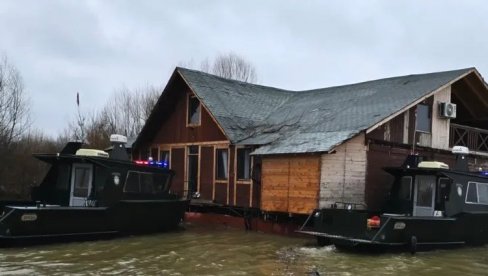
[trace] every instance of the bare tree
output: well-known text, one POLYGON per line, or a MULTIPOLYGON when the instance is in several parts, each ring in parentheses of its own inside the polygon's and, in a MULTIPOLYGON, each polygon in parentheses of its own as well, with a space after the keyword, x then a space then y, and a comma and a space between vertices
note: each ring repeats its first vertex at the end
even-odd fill
POLYGON ((22 78, 18 70, 12 65, 8 61, 6 57, 3 57, 0 61, 0 147, 8 148, 13 141, 20 138, 23 133, 28 129, 30 124, 29 111, 29 102, 25 95, 22 78))
POLYGON ((109 136, 116 133, 131 137, 137 136, 141 130, 155 105, 159 97, 161 89, 151 86, 147 86, 143 88, 131 89, 124 87, 114 91, 103 108, 98 111, 87 114, 79 112, 74 121, 70 122, 63 136, 72 139, 82 140, 86 142, 93 148, 98 148, 102 149, 109 146, 109 136))
POLYGON ((228 79, 232 79, 251 83, 255 83, 257 79, 257 75, 254 66, 243 58, 233 53, 218 56, 213 63, 212 69, 212 73, 217 75, 228 79))
MULTIPOLYGON (((242 57, 234 53, 229 53, 227 54, 219 54, 212 62, 207 58, 203 60, 200 64, 199 70, 225 78, 230 79, 237 80, 250 83, 256 83, 257 79, 257 75, 256 70, 252 63, 248 61, 242 57)), ((199 66, 194 66, 193 60, 190 60, 186 62, 181 62, 177 65, 184 67, 191 68, 195 68, 199 66)))

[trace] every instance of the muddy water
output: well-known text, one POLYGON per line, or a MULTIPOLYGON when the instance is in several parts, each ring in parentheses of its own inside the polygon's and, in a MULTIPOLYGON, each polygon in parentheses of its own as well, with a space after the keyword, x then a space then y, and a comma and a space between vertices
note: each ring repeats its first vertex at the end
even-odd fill
POLYGON ((185 231, 178 232, 101 241, 72 243, 21 248, 0 249, 0 275, 57 275, 76 274, 83 275, 90 274, 101 275, 105 274, 140 275, 361 275, 488 275, 488 247, 466 248, 451 250, 443 250, 419 253, 414 256, 406 253, 371 255, 345 253, 337 250, 332 246, 315 248, 313 240, 270 235, 252 232, 246 232, 232 229, 187 225, 185 231))

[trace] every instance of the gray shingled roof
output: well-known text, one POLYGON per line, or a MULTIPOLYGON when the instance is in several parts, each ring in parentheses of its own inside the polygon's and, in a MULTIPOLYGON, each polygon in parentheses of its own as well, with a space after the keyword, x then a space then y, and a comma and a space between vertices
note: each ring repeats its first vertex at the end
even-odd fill
POLYGON ((177 67, 177 70, 219 123, 232 144, 261 145, 253 154, 273 154, 319 152, 326 152, 350 138, 365 130, 424 96, 457 78, 474 70, 473 68, 426 74, 402 76, 365 82, 356 84, 305 91, 290 91, 225 79, 201 72, 177 67))

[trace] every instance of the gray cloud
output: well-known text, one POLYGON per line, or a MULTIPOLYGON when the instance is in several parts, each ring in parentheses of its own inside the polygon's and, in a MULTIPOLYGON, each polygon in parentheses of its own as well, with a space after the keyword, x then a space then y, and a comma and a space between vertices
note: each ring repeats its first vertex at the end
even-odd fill
POLYGON ((447 70, 474 66, 488 75, 488 63, 485 52, 488 40, 486 35, 488 4, 484 1, 221 1, 21 1, 0 1, 0 49, 22 73, 28 93, 32 99, 35 125, 47 132, 54 134, 61 130, 75 113, 75 95, 79 90, 83 110, 87 111, 102 106, 114 89, 124 86, 139 87, 148 84, 163 86, 176 64, 193 60, 197 64, 205 58, 232 51, 245 57, 257 66, 259 83, 289 89, 309 89, 349 83, 397 75, 447 70))

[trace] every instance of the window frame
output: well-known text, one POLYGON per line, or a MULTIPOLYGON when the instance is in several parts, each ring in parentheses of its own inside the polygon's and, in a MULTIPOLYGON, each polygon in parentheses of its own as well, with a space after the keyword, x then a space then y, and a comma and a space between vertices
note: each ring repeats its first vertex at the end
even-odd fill
POLYGON ((478 186, 481 185, 483 185, 488 186, 488 183, 483 182, 469 181, 467 184, 466 189, 465 202, 466 204, 479 205, 488 205, 488 202, 484 203, 480 203, 479 200, 479 190, 478 186), (468 197, 469 187, 471 184, 475 184, 476 186, 476 192, 477 202, 474 202, 468 201, 468 197))
POLYGON ((229 179, 230 169, 229 164, 230 166, 230 152, 229 148, 217 148, 219 147, 215 148, 215 159, 214 176, 215 182, 226 183, 228 183, 229 179), (219 160, 218 162, 219 152, 223 151, 227 152, 227 160, 226 168, 227 166, 226 178, 219 178, 218 170, 219 166, 219 160))
POLYGON ((432 114, 432 105, 431 105, 427 103, 420 103, 419 105, 418 103, 416 110, 415 127, 415 131, 421 133, 426 133, 431 134, 432 132, 433 117, 432 114), (419 129, 418 130, 419 122, 419 113, 418 111, 420 106, 424 106, 427 107, 428 111, 427 116, 428 114, 429 124, 429 130, 419 129))
POLYGON ((192 94, 188 94, 186 99, 186 126, 189 127, 196 127, 201 126, 202 114, 202 104, 200 100, 196 95, 192 94), (198 121, 197 123, 193 123, 191 122, 190 109, 190 104, 192 99, 196 99, 198 102, 198 108, 196 112, 198 112, 198 121))
POLYGON ((167 154, 168 159, 167 161, 167 165, 168 166, 164 167, 170 169, 171 167, 171 149, 167 148, 159 148, 158 157, 158 161, 161 162, 166 161, 161 159, 162 155, 162 153, 166 152, 167 154))
POLYGON ((235 158, 235 178, 236 182, 243 183, 247 183, 245 184, 252 182, 252 171, 253 161, 253 157, 250 153, 252 152, 252 148, 251 147, 247 147, 243 146, 245 147, 236 147, 235 158), (240 178, 239 175, 239 152, 240 150, 249 151, 249 160, 248 178, 240 178))
MULTIPOLYGON (((151 172, 143 172, 139 171, 129 170, 126 175, 123 188, 122 189, 123 193, 134 194, 146 194, 144 195, 152 194, 156 194, 161 191, 156 190, 157 187, 154 182, 154 178, 157 173, 151 172), (138 191, 127 191, 126 186, 127 188, 127 181, 131 173, 133 173, 137 175, 138 183, 138 191), (152 179, 152 191, 151 193, 143 192, 142 187, 142 175, 150 175, 152 179)), ((165 188, 167 188, 168 182, 169 184, 168 179, 166 184, 165 182, 165 188)))

